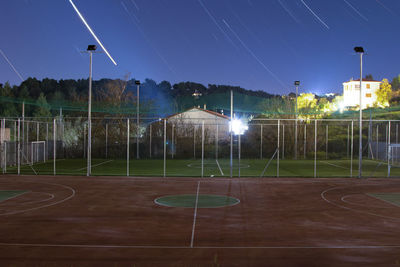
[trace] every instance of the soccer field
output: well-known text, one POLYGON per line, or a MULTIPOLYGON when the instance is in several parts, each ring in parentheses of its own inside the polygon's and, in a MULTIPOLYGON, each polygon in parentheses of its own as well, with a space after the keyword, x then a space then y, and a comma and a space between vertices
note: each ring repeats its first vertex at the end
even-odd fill
MULTIPOLYGON (((318 160, 315 165, 313 160, 279 160, 279 177, 314 177, 314 167, 316 168, 316 177, 357 177, 358 173, 358 161, 354 160, 351 169, 350 160, 318 160)), ((166 162, 166 169, 165 176, 202 177, 202 160, 186 159, 168 159, 166 162)), ((139 159, 139 160, 129 160, 129 176, 164 176, 164 163, 162 159, 139 159)), ((119 176, 123 176, 127 175, 128 165, 126 160, 102 159, 98 158, 92 160, 92 175, 97 176, 102 175, 119 176)), ((242 159, 240 162, 240 175, 238 159, 233 161, 233 167, 232 176, 237 177, 260 177, 269 160, 251 159, 242 159)), ((57 175, 85 175, 87 171, 87 161, 84 159, 58 159, 55 164, 57 175)), ((208 159, 203 161, 203 177, 230 177, 230 164, 229 159, 208 159)), ((379 161, 367 160, 363 160, 362 171, 364 177, 387 177, 387 163, 379 161)), ((45 175, 53 175, 54 171, 54 161, 46 161, 48 162, 21 166, 21 174, 30 175, 34 174, 45 175)), ((277 177, 277 160, 272 160, 262 177, 277 177)), ((391 177, 400 177, 400 168, 392 168, 391 173, 391 177)), ((8 167, 6 172, 12 174, 17 174, 17 167, 8 167)))

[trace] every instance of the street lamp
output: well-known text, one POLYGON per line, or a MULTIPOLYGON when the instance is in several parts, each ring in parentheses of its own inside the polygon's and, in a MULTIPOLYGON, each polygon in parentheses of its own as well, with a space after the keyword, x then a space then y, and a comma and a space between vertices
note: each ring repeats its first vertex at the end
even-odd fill
POLYGON ((361 178, 362 176, 362 59, 364 52, 364 51, 363 47, 354 47, 354 51, 359 54, 360 54, 360 93, 359 97, 360 101, 359 106, 359 170, 358 177, 361 178))
POLYGON ((139 99, 140 101, 139 93, 140 81, 138 80, 136 80, 135 83, 137 86, 137 132, 136 136, 137 146, 137 159, 139 159, 139 136, 140 132, 139 121, 139 103, 140 105, 139 99))
POLYGON ((88 45, 87 52, 90 56, 90 65, 89 80, 89 84, 88 103, 88 142, 87 169, 87 176, 91 176, 91 108, 92 88, 92 55, 95 51, 97 47, 95 46, 97 45, 88 45))
POLYGON ((296 117, 295 122, 295 137, 294 154, 294 159, 297 160, 297 138, 298 118, 298 88, 300 84, 300 81, 295 81, 294 84, 296 87, 296 97, 295 114, 296 117))

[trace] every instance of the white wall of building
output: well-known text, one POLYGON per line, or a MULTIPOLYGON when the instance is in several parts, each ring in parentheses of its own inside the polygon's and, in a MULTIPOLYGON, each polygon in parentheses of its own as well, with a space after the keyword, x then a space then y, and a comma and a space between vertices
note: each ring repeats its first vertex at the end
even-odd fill
MULTIPOLYGON (((353 80, 351 81, 343 83, 343 97, 344 105, 348 107, 352 107, 359 106, 360 102, 360 81, 353 80)), ((380 87, 381 82, 377 81, 362 81, 362 109, 373 106, 377 99, 376 92, 380 87)))

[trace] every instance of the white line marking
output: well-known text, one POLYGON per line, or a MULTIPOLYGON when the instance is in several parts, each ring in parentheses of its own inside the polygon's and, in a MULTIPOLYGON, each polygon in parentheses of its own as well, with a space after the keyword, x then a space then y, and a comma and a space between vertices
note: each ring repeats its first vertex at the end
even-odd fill
POLYGON ((319 161, 321 162, 332 166, 344 169, 348 170, 349 168, 341 166, 331 163, 324 161, 319 161))
MULTIPOLYGON (((22 193, 21 193, 10 197, 2 200, 0 202, 1 203, 14 198, 18 197, 27 193, 31 192, 32 191, 27 191, 22 193)), ((4 190, 7 191, 18 191, 16 190, 4 190)), ((25 191, 23 190, 17 190, 20 191, 25 191)), ((0 193, 2 191, 1 189, 0 193)))
MULTIPOLYGON (((94 167, 102 165, 112 161, 114 160, 109 160, 104 162, 103 162, 93 165, 90 166, 93 167, 94 167)), ((78 169, 75 171, 79 171, 87 169, 87 165, 86 167, 78 169)))
POLYGON ((60 184, 50 183, 43 182, 39 182, 37 183, 52 185, 56 186, 60 186, 68 189, 72 191, 72 194, 69 196, 59 201, 49 204, 41 206, 28 209, 24 210, 20 210, 11 212, 5 213, 0 214, 0 216, 8 215, 12 215, 36 210, 41 209, 47 207, 53 206, 64 202, 74 197, 75 195, 75 190, 72 188, 68 186, 60 184))
MULTIPOLYGON (((339 187, 333 187, 325 190, 320 194, 322 199, 328 203, 340 208, 352 211, 363 214, 366 214, 383 218, 398 220, 400 220, 400 218, 393 217, 381 215, 370 212, 363 211, 346 207, 342 205, 337 204, 329 200, 325 197, 325 194, 329 191, 340 189, 351 188, 351 186, 346 186, 342 187, 338 186, 339 187)), ((364 185, 359 185, 362 186, 364 185)), ((356 186, 355 184, 354 186, 356 186)))
MULTIPOLYGON (((367 195, 374 198, 389 204, 393 205, 397 207, 400 207, 400 206, 396 204, 391 202, 384 199, 382 199, 378 197, 373 195, 373 194, 368 193, 365 195, 367 195)), ((392 193, 386 193, 389 194, 394 194, 392 193)))
POLYGON ((158 249, 377 249, 400 248, 400 245, 389 245, 353 246, 247 246, 249 247, 243 246, 236 247, 232 246, 200 246, 196 247, 178 246, 158 246, 126 245, 102 245, 80 244, 50 244, 28 243, 0 243, 0 246, 16 246, 39 247, 63 247, 86 248, 119 248, 158 249))
POLYGON ((195 206, 194 215, 192 231, 190 247, 193 248, 194 237, 195 231, 195 226, 197 214, 198 198, 199 194, 200 182, 199 180, 197 187, 196 199, 195 206))
POLYGON ((224 174, 217 159, 216 158, 216 162, 222 176, 224 176, 224 174))

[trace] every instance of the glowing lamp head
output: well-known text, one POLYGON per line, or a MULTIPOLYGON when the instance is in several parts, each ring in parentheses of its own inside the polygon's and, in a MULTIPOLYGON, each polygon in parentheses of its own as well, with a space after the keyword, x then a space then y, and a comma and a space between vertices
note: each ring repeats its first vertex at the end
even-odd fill
POLYGON ((87 51, 95 51, 97 49, 96 45, 88 45, 87 51))
POLYGON ((238 119, 233 119, 230 123, 230 131, 231 131, 236 135, 242 135, 244 134, 247 129, 248 131, 248 125, 243 122, 242 120, 238 119))

